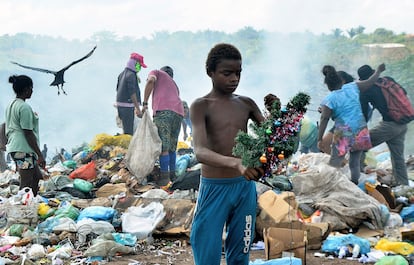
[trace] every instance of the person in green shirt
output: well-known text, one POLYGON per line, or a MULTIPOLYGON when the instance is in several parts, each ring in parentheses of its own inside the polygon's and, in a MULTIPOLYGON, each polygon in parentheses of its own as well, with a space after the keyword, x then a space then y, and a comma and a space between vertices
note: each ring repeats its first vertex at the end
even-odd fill
POLYGON ((39 147, 39 122, 38 117, 26 100, 31 98, 33 91, 33 82, 31 78, 25 75, 14 75, 9 77, 9 83, 11 83, 16 97, 6 109, 6 121, 7 151, 15 162, 20 178, 20 189, 27 187, 31 188, 35 196, 37 196, 39 180, 43 178, 41 171, 39 167, 45 168, 45 161, 43 156, 39 147))

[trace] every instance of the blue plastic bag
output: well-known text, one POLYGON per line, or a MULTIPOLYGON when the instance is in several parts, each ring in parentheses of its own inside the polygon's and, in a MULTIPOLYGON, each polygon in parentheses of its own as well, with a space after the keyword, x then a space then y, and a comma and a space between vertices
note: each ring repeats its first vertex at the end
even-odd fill
POLYGON ((404 222, 409 223, 410 223, 414 221, 414 204, 409 205, 411 206, 405 207, 401 210, 400 215, 404 222))
POLYGON ((175 173, 177 177, 183 175, 186 171, 189 165, 191 160, 191 156, 188 154, 186 154, 179 157, 176 162, 176 168, 175 173))
POLYGON ((48 234, 52 232, 54 227, 58 225, 59 225, 59 217, 52 216, 52 217, 47 218, 46 220, 38 224, 35 230, 37 234, 38 233, 44 233, 48 234))
POLYGON ((99 206, 91 206, 82 210, 79 215, 77 219, 77 221, 79 221, 85 218, 90 218, 96 221, 102 220, 107 221, 111 221, 117 212, 115 209, 109 207, 99 206))
POLYGON ((135 246, 136 242, 137 242, 137 238, 136 236, 129 233, 112 233, 112 235, 115 241, 116 242, 123 245, 128 246, 135 246))
POLYGON ((369 241, 363 238, 356 236, 352 234, 347 234, 349 235, 337 236, 328 236, 326 240, 323 242, 322 247, 322 251, 328 253, 334 253, 338 254, 339 252, 340 247, 344 246, 353 245, 359 245, 360 247, 360 253, 362 254, 366 254, 370 252, 370 245, 369 241))

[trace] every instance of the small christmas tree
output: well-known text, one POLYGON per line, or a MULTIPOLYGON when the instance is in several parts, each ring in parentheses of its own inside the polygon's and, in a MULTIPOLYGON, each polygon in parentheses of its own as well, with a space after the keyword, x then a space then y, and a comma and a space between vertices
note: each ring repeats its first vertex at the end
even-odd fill
POLYGON ((299 141, 300 122, 307 109, 306 107, 310 101, 310 96, 304 93, 300 92, 290 100, 284 108, 281 108, 280 101, 273 102, 269 113, 263 123, 259 125, 255 124, 249 124, 253 134, 249 134, 245 132, 240 131, 235 138, 236 144, 233 150, 233 154, 242 159, 242 164, 247 167, 263 168, 265 172, 263 177, 258 181, 264 182, 265 178, 271 177, 273 173, 281 173, 287 164, 288 159, 297 149, 299 141))

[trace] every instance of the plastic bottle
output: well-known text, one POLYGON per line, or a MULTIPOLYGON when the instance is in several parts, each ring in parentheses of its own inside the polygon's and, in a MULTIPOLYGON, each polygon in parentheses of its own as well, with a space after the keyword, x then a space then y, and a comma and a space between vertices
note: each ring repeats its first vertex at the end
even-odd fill
POLYGON ((360 253, 360 246, 357 244, 355 244, 352 251, 352 258, 358 258, 358 257, 360 253))
POLYGON ((311 222, 314 223, 321 223, 323 215, 323 212, 319 210, 316 210, 313 214, 311 218, 311 222))
POLYGON ((348 251, 348 247, 346 246, 341 246, 339 249, 338 258, 342 259, 346 257, 348 251))

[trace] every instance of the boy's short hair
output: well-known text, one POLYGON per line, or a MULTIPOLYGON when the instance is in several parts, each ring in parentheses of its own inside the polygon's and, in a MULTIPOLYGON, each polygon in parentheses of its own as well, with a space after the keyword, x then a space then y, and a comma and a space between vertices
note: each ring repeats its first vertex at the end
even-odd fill
POLYGON ((207 58, 206 63, 206 69, 207 73, 216 70, 217 65, 221 60, 226 59, 242 60, 242 57, 240 51, 234 46, 230 44, 224 43, 219 43, 214 46, 210 51, 207 58))

